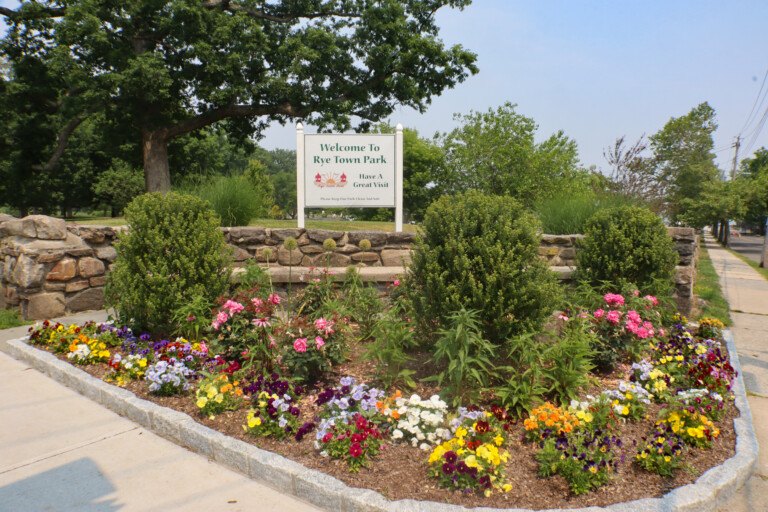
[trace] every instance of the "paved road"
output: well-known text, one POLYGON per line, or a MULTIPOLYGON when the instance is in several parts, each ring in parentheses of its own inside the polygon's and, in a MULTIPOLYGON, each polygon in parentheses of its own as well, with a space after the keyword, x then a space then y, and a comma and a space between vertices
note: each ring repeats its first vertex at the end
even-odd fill
POLYGON ((759 263, 761 260, 761 253, 763 246, 763 237, 757 236, 740 236, 742 237, 731 236, 729 240, 729 248, 759 263))

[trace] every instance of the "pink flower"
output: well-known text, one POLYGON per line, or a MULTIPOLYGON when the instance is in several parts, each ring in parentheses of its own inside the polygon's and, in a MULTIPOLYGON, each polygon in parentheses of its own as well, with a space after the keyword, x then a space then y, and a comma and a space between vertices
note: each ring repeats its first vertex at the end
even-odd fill
POLYGON ((294 343, 294 350, 301 353, 306 352, 307 348, 307 339, 305 338, 298 338, 300 339, 296 339, 294 343))
POLYGON ((650 334, 648 330, 642 327, 641 327, 637 329, 636 334, 637 335, 639 339, 644 339, 649 338, 650 334))
POLYGON ((653 330, 653 325, 651 322, 647 321, 645 321, 644 323, 643 321, 642 327, 650 331, 651 330, 653 330))
POLYGON ((633 333, 637 333, 638 325, 635 323, 631 322, 627 322, 626 326, 625 327, 626 331, 633 333))
POLYGON ((618 324, 620 320, 621 314, 621 312, 614 310, 608 313, 606 317, 607 321, 614 324, 618 324))
POLYGON ((252 299, 251 298, 251 303, 252 303, 254 307, 258 309, 262 307, 264 302, 263 301, 263 300, 257 297, 252 299))
POLYGON ((214 330, 218 330, 220 327, 220 323, 216 321, 213 321, 211 325, 211 326, 214 330))
POLYGON ((272 348, 276 347, 276 344, 273 337, 270 335, 268 335, 268 339, 270 340, 270 348, 272 348))
POLYGON ((637 290, 633 290, 633 292, 632 292, 634 296, 638 296, 639 295, 639 291, 637 290))
POLYGON ((228 319, 229 318, 226 312, 222 311, 218 313, 216 321, 219 325, 225 323, 228 319))
POLYGON ((223 307, 229 311, 229 315, 231 316, 244 310, 244 306, 236 301, 228 300, 223 307))
POLYGON ((585 311, 583 311, 579 313, 578 317, 582 319, 586 319, 588 317, 588 313, 585 311))
POLYGON ((334 332, 333 328, 334 324, 334 320, 328 320, 324 318, 320 318, 315 321, 315 327, 320 331, 326 336, 334 332))
POLYGON ((561 314, 558 315, 558 319, 559 319, 563 320, 567 322, 569 319, 570 318, 566 315, 561 313, 561 314))
POLYGON ((595 311, 593 315, 595 319, 601 319, 605 315, 605 311, 603 309, 599 309, 595 311))
POLYGON ((632 310, 627 312, 627 317, 629 321, 638 324, 639 324, 643 321, 639 315, 636 311, 632 310))
POLYGON ((609 305, 623 305, 624 303, 624 299, 622 295, 609 293, 604 296, 604 301, 609 305))
POLYGON ((393 283, 394 286, 399 286, 400 282, 399 279, 395 279, 393 283))
POLYGON ((268 299, 271 304, 276 305, 280 303, 280 298, 278 295, 274 294, 270 294, 268 299))
POLYGON ((244 357, 248 355, 249 351, 247 349, 241 352, 242 357, 243 355, 244 357))
POLYGON ((658 300, 656 297, 649 295, 645 296, 644 299, 648 300, 654 306, 656 306, 658 304, 658 300))
POLYGON ((271 326, 271 325, 268 318, 254 318, 252 321, 253 325, 264 328, 271 326))
POLYGON ((201 342, 200 345, 200 349, 199 351, 204 354, 207 354, 209 350, 207 345, 205 342, 201 342))
POLYGON ((665 336, 665 332, 664 329, 659 329, 659 332, 660 336, 665 336))
POLYGON ((325 345, 325 342, 322 337, 318 336, 315 339, 316 347, 319 349, 325 345))

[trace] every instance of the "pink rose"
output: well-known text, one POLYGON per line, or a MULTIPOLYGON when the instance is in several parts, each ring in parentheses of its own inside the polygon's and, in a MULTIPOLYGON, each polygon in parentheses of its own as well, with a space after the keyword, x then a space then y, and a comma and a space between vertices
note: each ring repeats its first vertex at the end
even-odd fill
POLYGON ((608 313, 606 317, 607 321, 611 323, 618 324, 621 316, 621 312, 614 310, 608 313))
POLYGON ((280 298, 278 295, 274 294, 270 294, 268 299, 271 304, 276 305, 280 303, 280 298))
POLYGON ((399 286, 400 282, 399 279, 395 279, 393 283, 394 286, 399 286))
POLYGON ((604 301, 609 305, 614 305, 616 306, 624 304, 624 299, 622 295, 609 293, 604 296, 604 301))
POLYGON ((228 319, 229 318, 226 312, 222 311, 218 313, 216 321, 217 323, 218 321, 219 325, 225 323, 228 319))
POLYGON ((322 337, 318 336, 315 339, 316 347, 319 349, 325 345, 325 342, 322 337))
POLYGON ((654 306, 656 306, 658 304, 658 300, 656 297, 649 295, 645 296, 644 299, 648 300, 654 306))
POLYGON ((227 300, 223 307, 229 311, 229 315, 232 316, 237 313, 243 311, 244 307, 243 305, 235 301, 227 300))
POLYGON ((645 339, 649 337, 650 333, 645 328, 641 327, 637 329, 636 334, 637 335, 639 339, 645 339))
POLYGON ((603 309, 599 309, 595 311, 593 315, 595 319, 601 319, 605 315, 605 311, 603 309))
POLYGON ((629 321, 634 323, 639 324, 643 321, 637 312, 633 310, 634 311, 628 311, 627 313, 627 317, 629 321))
POLYGON ((258 309, 258 308, 262 307, 263 303, 263 302, 260 298, 256 297, 256 298, 251 299, 251 301, 254 307, 258 309))
POLYGON ((294 344, 294 348, 296 351, 301 353, 306 352, 307 348, 307 339, 305 338, 300 338, 295 340, 294 344))

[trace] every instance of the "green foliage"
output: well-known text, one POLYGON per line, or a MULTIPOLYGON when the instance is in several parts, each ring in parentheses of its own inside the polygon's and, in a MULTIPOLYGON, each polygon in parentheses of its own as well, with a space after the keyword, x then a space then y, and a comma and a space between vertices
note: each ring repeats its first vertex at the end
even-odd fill
POLYGON ((92 187, 93 193, 98 200, 110 206, 115 214, 119 215, 131 200, 145 192, 145 185, 143 170, 133 168, 123 161, 118 159, 113 159, 110 168, 100 173, 92 187))
POLYGON ((220 218, 221 226, 247 226, 253 218, 265 217, 272 205, 271 190, 271 184, 267 181, 260 182, 269 186, 265 188, 258 188, 252 178, 246 175, 239 176, 218 176, 202 182, 196 186, 190 188, 187 192, 211 203, 213 208, 220 218))
POLYGON ((589 190, 580 192, 567 189, 563 189, 550 198, 539 201, 535 207, 536 215, 541 222, 543 233, 556 235, 567 234, 583 234, 587 221, 597 212, 604 209, 633 204, 633 201, 622 196, 611 194, 597 194, 589 190))
POLYGON ((438 327, 448 325, 448 317, 463 307, 479 311, 481 332, 484 338, 498 346, 510 336, 518 333, 537 330, 553 309, 561 292, 555 275, 538 255, 540 238, 537 219, 512 198, 470 192, 452 197, 444 196, 428 209, 423 226, 424 234, 416 240, 411 268, 412 277, 406 281, 407 291, 419 328, 428 336, 438 327))
POLYGON ((584 173, 579 167, 576 143, 560 131, 538 144, 533 140, 538 127, 533 119, 516 112, 514 104, 506 103, 496 109, 454 117, 463 124, 444 137, 444 147, 448 169, 444 179, 438 180, 438 185, 449 191, 477 190, 488 194, 509 195, 530 207, 539 199, 550 197, 577 176, 584 173))
POLYGON ((584 231, 585 237, 583 244, 577 253, 578 274, 579 278, 595 286, 607 281, 619 289, 630 284, 636 285, 642 294, 667 295, 671 285, 678 256, 674 249, 674 245, 662 221, 658 216, 643 208, 631 206, 625 206, 617 208, 600 211, 589 220, 584 231))
POLYGON ((566 323, 560 336, 553 337, 548 345, 541 352, 543 383, 551 400, 565 406, 578 397, 589 384, 588 375, 594 367, 592 363, 593 352, 592 346, 597 337, 591 330, 589 325, 577 318, 566 323))
POLYGON ((340 295, 343 299, 343 309, 349 313, 353 321, 357 322, 360 330, 360 339, 365 340, 371 336, 377 324, 378 318, 384 308, 379 292, 373 284, 363 282, 356 267, 351 265, 347 270, 341 289, 340 295))
POLYGON ((117 255, 114 267, 107 277, 107 300, 116 310, 122 323, 131 323, 139 329, 162 329, 172 327, 173 312, 198 296, 212 302, 225 290, 230 273, 230 260, 222 232, 217 229, 218 220, 208 204, 194 197, 172 193, 165 195, 155 193, 140 196, 133 200, 126 209, 126 219, 129 225, 129 231, 121 235, 116 245, 117 255))
POLYGON ((0 310, 0 329, 4 329, 21 326, 32 322, 22 320, 18 310, 12 309, 6 310, 0 310))
POLYGON ((171 321, 176 327, 176 334, 191 340, 201 340, 201 334, 211 325, 213 304, 207 297, 201 296, 194 296, 188 301, 181 304, 172 312, 171 321))
POLYGON ((704 302, 700 312, 699 317, 708 317, 717 319, 727 326, 734 325, 729 313, 729 305, 723 294, 722 290, 719 283, 719 277, 714 267, 707 251, 706 247, 702 245, 700 248, 696 279, 694 287, 694 295, 704 302))
POLYGON ((256 289, 261 291, 264 290, 268 293, 273 293, 273 288, 271 278, 267 270, 259 265, 255 260, 248 260, 244 266, 245 271, 240 275, 240 279, 238 289, 242 291, 256 289))
POLYGON ((707 184, 717 180, 720 173, 714 162, 714 144, 712 136, 717 127, 714 109, 706 102, 692 109, 688 114, 677 118, 671 118, 663 128, 649 138, 651 148, 654 154, 655 177, 664 185, 668 216, 674 220, 686 210, 684 199, 697 200, 707 184))
POLYGON ((508 343, 505 360, 509 364, 497 366, 496 370, 500 383, 491 389, 503 404, 514 416, 521 417, 535 405, 547 391, 543 381, 543 368, 540 357, 542 347, 532 332, 513 337, 508 343))
POLYGON ((395 300, 390 308, 378 319, 374 331, 373 340, 368 346, 364 354, 365 359, 376 361, 376 377, 382 384, 383 388, 387 389, 401 383, 410 388, 414 388, 416 384, 412 377, 416 371, 406 368, 407 363, 414 359, 408 355, 407 351, 415 347, 414 332, 411 324, 408 320, 409 314, 406 301, 402 300, 395 300))
POLYGON ((479 395, 479 390, 487 385, 493 366, 491 361, 494 356, 495 348, 491 343, 483 339, 479 323, 480 317, 479 312, 462 308, 450 315, 448 327, 439 331, 439 338, 435 345, 432 361, 438 363, 446 362, 446 368, 435 376, 424 380, 429 381, 436 381, 438 387, 442 387, 444 381, 447 381, 447 387, 443 389, 453 400, 453 405, 459 405, 463 397, 475 401, 479 395))

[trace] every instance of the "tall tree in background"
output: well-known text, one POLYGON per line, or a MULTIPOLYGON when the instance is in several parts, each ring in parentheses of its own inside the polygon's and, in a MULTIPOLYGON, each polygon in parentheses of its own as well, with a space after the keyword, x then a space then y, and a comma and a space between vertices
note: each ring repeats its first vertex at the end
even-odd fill
POLYGON ((350 129, 353 115, 360 119, 358 129, 387 116, 400 104, 423 111, 432 98, 476 72, 475 55, 457 46, 446 48, 439 37, 434 14, 441 6, 464 8, 471 0, 241 0, 144 0, 122 1, 92 0, 47 0, 24 2, 18 9, 0 8, 10 27, 0 46, 0 53, 7 58, 24 94, 4 92, 0 101, 18 117, 33 115, 38 119, 23 119, 12 125, 17 137, 27 136, 34 153, 28 151, 12 165, 20 172, 54 170, 72 135, 85 120, 97 112, 106 112, 106 118, 120 125, 125 137, 141 143, 147 191, 169 191, 171 186, 167 144, 176 137, 220 122, 229 134, 243 138, 259 134, 270 122, 303 119, 322 128, 350 129))
POLYGON ((532 206, 537 200, 549 197, 571 180, 578 180, 588 173, 579 167, 577 144, 559 131, 540 143, 535 143, 534 136, 538 127, 533 119, 517 113, 513 104, 506 103, 497 109, 454 116, 463 124, 444 136, 447 171, 445 177, 439 184, 447 192, 460 192, 466 190, 478 190, 488 194, 513 196, 528 206, 532 206))
POLYGON ((684 212, 683 200, 696 200, 703 192, 707 183, 711 183, 720 179, 720 172, 714 162, 715 156, 713 152, 714 145, 712 135, 717 127, 715 120, 715 112, 709 104, 705 102, 692 109, 688 114, 677 118, 671 118, 660 131, 650 137, 650 146, 654 156, 654 178, 659 185, 665 199, 666 214, 672 220, 677 220, 684 212))
POLYGON ((753 158, 746 158, 742 160, 736 180, 743 183, 745 210, 743 219, 746 223, 760 227, 760 232, 764 234, 766 219, 768 215, 768 149, 762 147, 755 152, 753 158))
POLYGON ((648 145, 643 134, 633 145, 629 146, 625 143, 625 136, 619 137, 612 147, 604 149, 603 154, 611 169, 607 189, 628 199, 640 202, 647 205, 657 212, 660 208, 663 188, 660 182, 656 179, 653 158, 645 154, 648 145))

